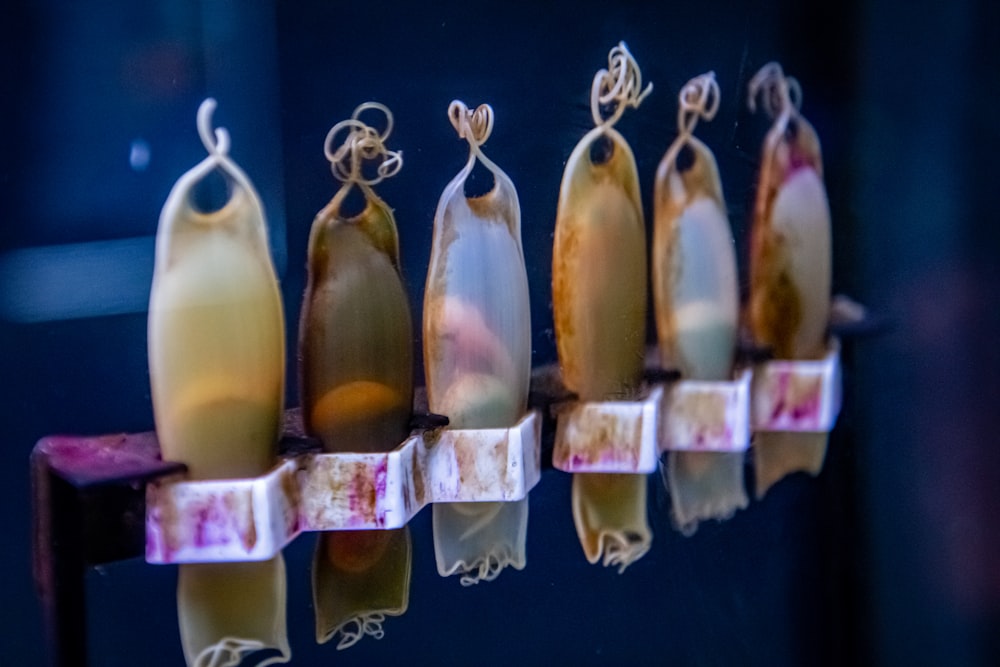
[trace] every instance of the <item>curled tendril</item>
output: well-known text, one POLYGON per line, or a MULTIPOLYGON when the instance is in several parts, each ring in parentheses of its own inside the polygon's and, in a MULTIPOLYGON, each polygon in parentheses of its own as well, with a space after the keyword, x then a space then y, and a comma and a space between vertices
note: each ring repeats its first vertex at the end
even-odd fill
POLYGON ((637 108, 645 97, 651 92, 653 87, 651 83, 642 89, 641 71, 636 61, 623 40, 609 52, 609 66, 596 74, 592 84, 591 95, 591 109, 596 126, 610 127, 618 121, 627 106, 637 108), (602 118, 601 107, 614 104, 614 109, 606 120, 602 118))
POLYGON ((469 109, 465 103, 459 100, 454 100, 449 105, 448 114, 449 120, 458 133, 460 137, 468 141, 473 147, 477 148, 486 142, 492 132, 494 120, 494 113, 492 107, 488 104, 481 104, 473 111, 469 109))
POLYGON ((357 107, 351 118, 337 123, 327 134, 324 144, 324 153, 331 164, 331 170, 336 178, 345 183, 354 183, 372 186, 398 173, 402 166, 402 151, 389 151, 384 143, 393 128, 393 117, 391 111, 383 105, 375 102, 367 102, 357 107), (360 115, 369 108, 381 111, 386 116, 386 127, 382 133, 360 120, 360 115), (376 176, 367 179, 362 172, 362 164, 366 162, 378 161, 376 176), (345 129, 348 133, 343 143, 333 150, 335 137, 345 129))
POLYGON ((693 132, 700 117, 708 121, 712 120, 718 111, 720 100, 720 90, 713 71, 711 71, 691 79, 679 92, 678 129, 681 136, 690 136, 693 132))
POLYGON ((210 155, 215 156, 227 156, 230 146, 230 137, 228 131, 224 128, 216 128, 213 133, 212 122, 212 116, 217 106, 217 101, 210 97, 204 100, 199 107, 197 115, 197 128, 203 144, 210 155))
POLYGON ((751 80, 748 87, 749 92, 748 105, 751 112, 756 112, 757 97, 760 96, 763 109, 773 118, 800 108, 802 99, 801 88, 797 80, 792 77, 786 77, 779 63, 773 61, 764 65, 751 80))

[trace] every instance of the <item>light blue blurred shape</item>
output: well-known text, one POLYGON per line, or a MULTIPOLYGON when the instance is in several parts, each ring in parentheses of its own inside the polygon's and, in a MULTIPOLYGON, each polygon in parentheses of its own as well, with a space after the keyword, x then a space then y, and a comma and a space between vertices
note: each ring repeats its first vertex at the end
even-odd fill
POLYGON ((147 310, 153 270, 155 237, 144 236, 115 240, 21 248, 0 255, 0 318, 14 322, 29 323, 143 312, 147 310))

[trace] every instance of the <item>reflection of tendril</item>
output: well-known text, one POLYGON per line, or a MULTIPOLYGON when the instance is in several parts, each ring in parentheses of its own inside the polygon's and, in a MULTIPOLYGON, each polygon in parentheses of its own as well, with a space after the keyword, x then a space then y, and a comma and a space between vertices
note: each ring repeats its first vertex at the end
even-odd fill
POLYGON ((481 104, 474 111, 470 110, 464 102, 454 99, 449 105, 448 114, 449 120, 458 133, 460 137, 468 141, 474 150, 486 142, 492 132, 494 120, 493 108, 488 104, 481 104))
POLYGON ((749 84, 748 106, 751 112, 756 112, 757 97, 761 96, 761 104, 766 113, 773 118, 800 108, 802 99, 801 88, 797 80, 792 77, 786 77, 779 63, 773 61, 766 64, 754 75, 749 84))
POLYGON ((710 71, 692 79, 682 88, 679 94, 678 125, 679 134, 684 137, 690 137, 700 117, 708 121, 713 119, 718 110, 720 102, 720 91, 714 72, 710 71))
POLYGON ((357 107, 351 117, 334 125, 328 133, 324 145, 324 152, 331 165, 332 172, 337 179, 345 183, 353 183, 372 186, 387 178, 395 175, 402 168, 402 151, 389 151, 384 143, 393 128, 393 117, 391 111, 383 105, 373 102, 368 102, 357 107), (386 117, 386 128, 381 134, 375 129, 359 119, 361 113, 370 109, 380 110, 386 117), (362 172, 362 165, 366 162, 378 162, 376 176, 367 179, 362 172), (334 139, 342 130, 347 130, 347 136, 342 144, 334 150, 334 139))
POLYGON ((618 573, 622 574, 626 568, 645 554, 649 547, 640 541, 629 542, 621 535, 607 535, 607 541, 604 546, 603 566, 608 567, 618 567, 618 573))
POLYGON ((341 640, 337 645, 337 650, 342 650, 352 646, 365 636, 370 636, 378 640, 383 638, 385 633, 382 625, 385 620, 385 615, 380 613, 373 613, 357 616, 347 621, 338 629, 342 636, 341 640))
POLYGON ((609 52, 609 69, 602 69, 596 74, 592 84, 591 95, 591 110, 596 125, 609 128, 617 122, 627 106, 637 108, 644 98, 651 92, 653 87, 651 82, 643 91, 640 68, 623 40, 609 52), (602 119, 601 106, 615 105, 608 119, 602 119))
POLYGON ((501 555, 491 552, 478 562, 478 567, 462 575, 460 582, 462 586, 466 587, 480 583, 482 581, 491 581, 497 578, 506 565, 508 558, 501 558, 501 555))
POLYGON ((209 154, 213 156, 227 156, 230 146, 230 137, 228 131, 224 128, 212 129, 212 116, 217 106, 215 98, 206 98, 199 107, 197 115, 197 126, 200 138, 209 154))
MULTIPOLYGON (((193 662, 195 667, 233 667, 242 661, 244 654, 266 648, 265 644, 257 640, 244 640, 227 637, 216 644, 205 648, 198 655, 193 662)), ((268 659, 258 664, 258 667, 265 667, 269 665, 287 661, 287 656, 282 654, 268 659)))

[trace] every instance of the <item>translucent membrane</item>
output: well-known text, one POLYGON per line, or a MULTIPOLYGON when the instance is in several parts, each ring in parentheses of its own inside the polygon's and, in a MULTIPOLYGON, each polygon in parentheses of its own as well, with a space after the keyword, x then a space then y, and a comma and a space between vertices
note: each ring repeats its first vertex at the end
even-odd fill
MULTIPOLYGON (((157 235, 156 259, 149 311, 149 364, 156 429, 164 458, 186 462, 192 479, 258 476, 273 464, 281 423, 284 388, 284 328, 282 306, 267 244, 266 225, 257 194, 246 176, 227 156, 229 137, 224 130, 211 131, 210 121, 215 100, 206 100, 199 111, 199 130, 210 156, 178 180, 164 205, 157 235), (222 173, 231 192, 228 202, 218 211, 200 212, 191 203, 191 190, 214 169, 222 173)), ((285 571, 282 556, 264 562, 180 566, 178 593, 179 623, 187 664, 202 667, 238 664, 246 653, 269 648, 260 665, 290 660, 285 624, 285 571)))
MULTIPOLYGON (((592 87, 591 105, 597 127, 589 132, 574 149, 566 165, 560 189, 553 253, 553 309, 557 348, 562 379, 567 388, 586 401, 637 398, 640 387, 645 347, 646 287, 646 250, 644 224, 635 159, 626 141, 612 126, 626 106, 637 106, 650 89, 642 89, 638 68, 623 42, 609 54, 609 69, 599 71, 592 87), (611 117, 602 120, 600 108, 615 105, 611 117), (596 143, 607 158, 597 161, 592 157, 596 143)), ((572 508, 577 532, 588 560, 624 568, 647 552, 652 540, 646 517, 646 481, 644 476, 589 473, 574 475, 572 508)))
MULTIPOLYGON (((813 128, 798 111, 801 93, 796 80, 785 77, 777 62, 765 65, 750 82, 750 106, 753 111, 758 95, 774 121, 764 141, 752 230, 751 287, 748 320, 752 335, 759 344, 771 347, 779 359, 814 359, 823 355, 830 308, 831 266, 831 237, 829 205, 822 179, 821 145, 813 128)), ((827 434, 758 433, 753 440, 757 495, 762 497, 770 486, 787 474, 800 470, 816 475, 821 469, 826 450, 827 434)))
POLYGON ((185 462, 193 479, 251 476, 267 471, 275 457, 282 405, 284 344, 281 305, 265 248, 256 248, 256 237, 243 229, 250 224, 263 224, 248 192, 238 188, 225 208, 205 215, 188 208, 173 211, 173 224, 162 221, 149 316, 150 374, 158 436, 164 457, 185 462))
MULTIPOLYGON (((726 381, 732 378, 739 309, 734 243, 713 152, 691 135, 699 117, 711 120, 719 105, 719 91, 712 72, 690 80, 680 92, 678 120, 679 136, 664 155, 657 172, 654 196, 653 290, 661 366, 679 370, 684 380, 726 381)), ((743 481, 743 453, 670 451, 662 474, 672 497, 672 517, 675 525, 687 535, 694 532, 700 520, 726 518, 749 504, 743 481)))
MULTIPOLYGON (((469 161, 442 192, 435 217, 433 243, 424 300, 424 356, 429 406, 433 412, 449 416, 451 428, 484 428, 507 427, 516 423, 526 410, 531 350, 529 297, 520 234, 520 210, 516 190, 507 175, 480 151, 492 128, 492 110, 486 104, 471 113, 463 103, 454 101, 448 114, 460 135, 471 143, 469 161), (482 197, 467 198, 463 189, 477 159, 494 177, 494 188, 482 197)), ((525 545, 529 499, 507 503, 438 503, 433 506, 434 545, 440 575, 460 574, 465 585, 493 579, 508 565, 521 569, 526 563, 525 545)))
MULTIPOLYGON (((308 252, 308 282, 302 309, 299 338, 301 396, 306 432, 320 439, 327 452, 376 452, 392 450, 407 437, 412 403, 412 326, 409 305, 399 271, 398 233, 391 209, 369 187, 401 167, 401 154, 388 151, 383 143, 392 128, 392 116, 384 106, 371 103, 359 106, 350 120, 336 125, 328 135, 326 149, 335 175, 345 184, 313 221, 308 252), (359 187, 365 199, 365 207, 356 217, 343 216, 340 209, 351 187, 359 187), (359 120, 361 113, 372 108, 386 114, 387 128, 382 134, 359 120), (378 162, 377 176, 368 180, 362 174, 362 161, 378 162), (334 151, 331 142, 343 130, 348 130, 344 143, 334 151)), ((340 634, 339 649, 348 648, 366 635, 381 639, 385 616, 403 614, 407 608, 411 567, 411 544, 408 526, 398 530, 338 531, 319 535, 313 563, 313 590, 317 641, 323 643, 340 634)))
POLYGON ((341 217, 340 208, 349 189, 346 185, 314 219, 309 246, 308 281, 300 323, 300 377, 304 424, 309 433, 319 438, 328 451, 374 452, 391 450, 407 436, 412 400, 412 326, 408 300, 398 271, 398 244, 395 222, 390 208, 365 187, 366 207, 354 218, 341 217))

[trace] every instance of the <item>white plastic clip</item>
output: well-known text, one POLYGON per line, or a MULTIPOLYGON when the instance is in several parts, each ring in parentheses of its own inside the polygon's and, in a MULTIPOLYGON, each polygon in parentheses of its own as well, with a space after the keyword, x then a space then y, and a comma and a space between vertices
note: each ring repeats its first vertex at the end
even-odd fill
POLYGON ((668 385, 662 417, 662 449, 731 452, 745 451, 750 445, 750 389, 753 372, 749 369, 743 369, 733 381, 705 381, 681 380, 668 385))
POLYGON ((146 561, 154 564, 268 560, 303 531, 386 529, 402 527, 429 502, 515 501, 524 498, 540 479, 540 417, 532 410, 510 429, 445 429, 411 437, 392 452, 367 454, 308 454, 284 461, 264 476, 250 479, 192 481, 164 480, 147 485, 146 538, 146 561))
POLYGON ((632 401, 578 402, 559 413, 553 456, 553 467, 566 472, 577 473, 590 472, 647 474, 656 470, 658 458, 659 416, 662 406, 664 388, 656 385, 644 400, 632 401))
POLYGON ((755 370, 752 388, 752 427, 756 431, 824 432, 832 430, 841 406, 841 369, 839 357, 840 343, 835 337, 828 342, 827 354, 820 360, 776 360, 759 364, 755 370))

